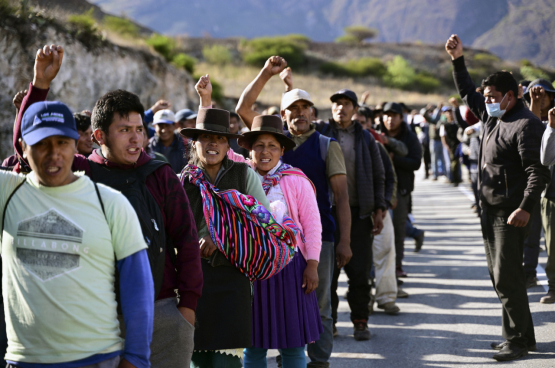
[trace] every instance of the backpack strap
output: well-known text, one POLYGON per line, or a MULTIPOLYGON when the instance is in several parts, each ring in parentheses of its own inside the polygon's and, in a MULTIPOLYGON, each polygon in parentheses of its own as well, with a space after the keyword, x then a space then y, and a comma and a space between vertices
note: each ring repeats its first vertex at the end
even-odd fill
POLYGON ((103 213, 108 223, 108 221, 106 215, 104 204, 99 191, 97 183, 93 181, 93 182, 97 196, 99 200, 101 207, 103 213))
POLYGON ((6 216, 8 205, 10 202, 15 193, 19 190, 26 181, 26 179, 19 184, 18 184, 14 190, 10 195, 7 200, 4 207, 3 212, 2 222, 0 230, 0 237, 3 233, 3 232, 5 224, 6 216))
POLYGON ((320 154, 321 157, 324 162, 326 162, 328 150, 329 150, 329 146, 331 141, 331 138, 323 135, 324 134, 320 134, 319 136, 320 154))

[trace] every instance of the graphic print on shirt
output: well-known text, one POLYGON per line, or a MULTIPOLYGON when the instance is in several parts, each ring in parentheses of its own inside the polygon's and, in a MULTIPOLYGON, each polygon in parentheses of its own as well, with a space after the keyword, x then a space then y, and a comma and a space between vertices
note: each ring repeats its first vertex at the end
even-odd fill
MULTIPOLYGON (((45 213, 20 222, 18 223, 16 255, 26 270, 44 282, 75 270, 80 267, 80 255, 76 253, 68 253, 63 251, 71 251, 78 252, 82 246, 83 230, 53 208, 45 213)), ((88 248, 83 248, 84 253, 88 253, 88 248)))

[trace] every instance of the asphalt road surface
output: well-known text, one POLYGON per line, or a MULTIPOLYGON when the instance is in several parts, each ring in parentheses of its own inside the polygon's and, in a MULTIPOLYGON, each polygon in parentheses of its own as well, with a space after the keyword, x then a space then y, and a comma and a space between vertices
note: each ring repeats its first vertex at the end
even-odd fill
MULTIPOLYGON (((501 305, 494 291, 489 277, 478 218, 470 208, 470 188, 467 184, 455 188, 440 181, 434 182, 419 180, 423 173, 418 173, 416 187, 413 197, 413 213, 417 227, 426 231, 426 239, 422 251, 414 254, 414 240, 406 239, 404 269, 409 275, 402 288, 410 294, 409 298, 396 300, 402 312, 396 316, 387 315, 376 308, 374 314, 369 317, 369 327, 372 334, 371 341, 355 342, 347 302, 341 297, 338 324, 339 336, 335 338, 331 364, 332 368, 385 367, 389 368, 406 367, 491 367, 496 365, 537 368, 544 367, 555 367, 555 305, 540 304, 539 300, 546 292, 546 279, 540 268, 538 275, 542 284, 528 290, 529 299, 536 333, 538 352, 532 352, 526 357, 513 362, 499 363, 492 359, 493 351, 489 346, 492 341, 503 341, 501 334, 501 305)), ((342 297, 346 293, 347 277, 342 273, 338 292, 342 297)), ((277 367, 274 357, 278 351, 270 351, 267 367, 277 367)), ((545 266, 547 254, 544 250, 540 255, 540 266, 545 266)))

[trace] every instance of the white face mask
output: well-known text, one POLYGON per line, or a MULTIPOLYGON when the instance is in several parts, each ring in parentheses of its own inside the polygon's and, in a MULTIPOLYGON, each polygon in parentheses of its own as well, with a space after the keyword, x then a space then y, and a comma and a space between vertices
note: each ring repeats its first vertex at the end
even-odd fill
POLYGON ((506 108, 505 110, 501 110, 500 106, 501 104, 504 100, 507 95, 506 93, 500 103, 494 103, 486 104, 486 109, 489 116, 499 118, 503 116, 506 111, 506 108))

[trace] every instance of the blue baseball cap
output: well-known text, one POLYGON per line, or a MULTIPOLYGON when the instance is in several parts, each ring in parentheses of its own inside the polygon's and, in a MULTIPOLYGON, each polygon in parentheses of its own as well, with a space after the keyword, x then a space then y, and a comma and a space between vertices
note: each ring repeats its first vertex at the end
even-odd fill
POLYGON ((443 106, 441 110, 442 112, 451 111, 454 109, 450 106, 443 106))
POLYGON ((77 140, 80 138, 76 128, 76 123, 72 113, 66 105, 57 101, 44 101, 32 104, 26 111, 23 117, 21 130, 23 139, 25 143, 31 146, 48 137, 57 135, 71 138, 77 140))
POLYGON ((193 119, 197 117, 197 113, 189 109, 182 109, 177 112, 175 116, 176 120, 176 122, 179 122, 185 120, 193 119))

